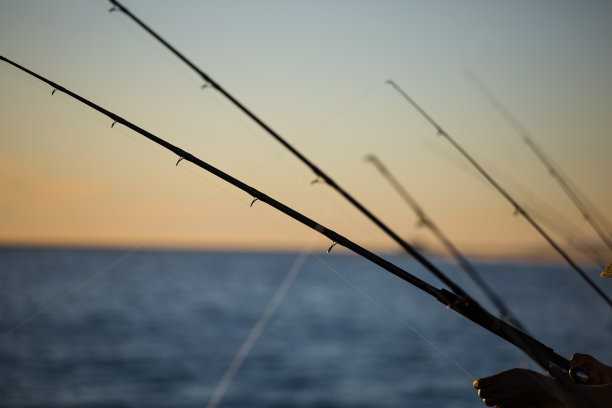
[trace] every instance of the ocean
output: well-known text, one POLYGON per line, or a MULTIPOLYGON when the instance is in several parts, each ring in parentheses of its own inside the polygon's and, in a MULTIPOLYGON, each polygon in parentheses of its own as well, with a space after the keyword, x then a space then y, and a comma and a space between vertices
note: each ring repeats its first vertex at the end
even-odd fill
MULTIPOLYGON (((0 248, 0 406, 5 407, 206 407, 225 372, 299 256, 295 253, 105 249, 0 248)), ((471 386, 473 379, 518 366, 540 370, 521 351, 440 304, 435 299, 359 257, 334 249, 331 254, 309 255, 273 311, 225 389, 218 402, 218 407, 354 407, 485 407, 471 386)), ((475 266, 534 337, 568 358, 574 352, 584 352, 612 364, 612 315, 608 306, 567 265, 547 263, 475 261, 475 266)), ((440 268, 491 311, 495 310, 459 268, 443 259, 433 259, 440 268)), ((391 255, 386 258, 437 287, 443 286, 406 255, 391 255)), ((598 278, 598 267, 585 266, 590 276, 607 292, 612 293, 612 283, 598 278)))

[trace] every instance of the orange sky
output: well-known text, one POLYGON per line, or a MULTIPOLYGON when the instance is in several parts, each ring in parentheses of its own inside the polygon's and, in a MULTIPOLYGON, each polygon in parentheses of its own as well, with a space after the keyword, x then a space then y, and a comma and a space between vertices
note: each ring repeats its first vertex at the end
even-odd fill
MULTIPOLYGON (((596 242, 598 238, 516 133, 500 118, 464 74, 467 67, 478 74, 523 122, 544 149, 607 218, 612 218, 612 194, 609 188, 612 118, 609 114, 612 96, 612 54, 609 49, 611 6, 595 3, 492 4, 484 1, 419 3, 415 2, 196 2, 174 7, 162 2, 128 1, 126 5, 282 135, 288 141, 410 242, 436 247, 430 233, 415 227, 416 217, 362 157, 376 153, 460 249, 480 254, 521 253, 551 255, 544 242, 482 178, 384 81, 392 77, 566 246, 565 240, 596 242)), ((49 88, 4 64, 0 67, 0 123, 0 243, 26 243, 257 248, 299 248, 309 241, 326 250, 328 241, 262 204, 249 207, 252 198, 188 164, 174 165, 177 158, 118 125, 111 129, 109 120, 61 94, 52 96, 49 88)), ((312 173, 213 89, 201 90, 198 77, 118 12, 109 14, 106 2, 38 2, 4 1, 0 6, 0 35, 4 55, 181 147, 363 245, 395 251, 396 246, 324 184, 311 185, 312 173)))

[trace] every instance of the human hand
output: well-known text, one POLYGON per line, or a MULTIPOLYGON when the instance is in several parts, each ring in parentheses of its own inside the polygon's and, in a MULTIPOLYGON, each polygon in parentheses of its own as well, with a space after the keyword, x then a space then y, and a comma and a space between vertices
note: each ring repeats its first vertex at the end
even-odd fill
POLYGON ((530 370, 514 368, 494 375, 476 380, 473 384, 474 388, 478 389, 478 395, 482 398, 485 405, 503 408, 524 408, 536 406, 541 407, 562 407, 555 395, 558 385, 554 379, 537 373, 530 370))
POLYGON ((612 384, 612 368, 602 363, 588 354, 575 353, 570 360, 570 369, 574 367, 578 367, 584 371, 589 377, 588 385, 612 384))

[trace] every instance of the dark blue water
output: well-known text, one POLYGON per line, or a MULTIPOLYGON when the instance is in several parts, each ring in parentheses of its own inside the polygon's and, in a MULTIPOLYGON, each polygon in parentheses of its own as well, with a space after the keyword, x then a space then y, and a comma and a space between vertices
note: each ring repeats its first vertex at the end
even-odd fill
MULTIPOLYGON (((0 405, 4 407, 205 407, 216 385, 298 255, 285 253, 204 252, 41 249, 0 249, 0 333, 5 333, 45 307, 49 309, 0 338, 0 405)), ((439 304, 432 298, 354 255, 320 255, 328 265, 311 256, 228 388, 220 407, 484 407, 471 387, 473 379, 455 366, 451 358, 476 378, 523 364, 538 369, 518 350, 439 304), (341 273, 390 312, 409 323, 450 357, 445 357, 408 328, 352 288, 334 270, 341 273)), ((563 265, 516 263, 489 263, 476 265, 534 336, 567 357, 573 352, 587 352, 612 363, 609 341, 612 333, 612 312, 574 272, 563 265)), ((439 261, 445 272, 489 306, 461 271, 439 261)), ((435 285, 442 286, 404 256, 392 258, 396 263, 435 285)), ((592 277, 608 293, 612 292, 611 283, 598 278, 598 270, 588 269, 592 277)))

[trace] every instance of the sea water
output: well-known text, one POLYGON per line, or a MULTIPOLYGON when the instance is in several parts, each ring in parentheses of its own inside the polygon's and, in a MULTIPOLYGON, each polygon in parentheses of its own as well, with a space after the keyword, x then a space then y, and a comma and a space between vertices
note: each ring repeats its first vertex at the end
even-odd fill
MULTIPOLYGON (((0 407, 205 407, 231 362, 297 258, 299 254, 232 252, 0 248, 0 407)), ((471 386, 473 379, 518 366, 540 370, 521 351, 445 307, 436 300, 367 261, 335 250, 330 254, 311 254, 222 396, 219 407, 484 407, 471 386)), ((609 307, 565 264, 475 262, 477 269, 534 337, 568 358, 573 352, 589 353, 612 364, 612 314, 609 307)), ((434 260, 443 271, 492 311, 492 307, 460 269, 445 260, 434 260)), ((443 286, 407 256, 388 256, 395 263, 439 288, 443 286)), ((612 285, 598 277, 598 268, 586 267, 590 276, 610 295, 612 285)))

